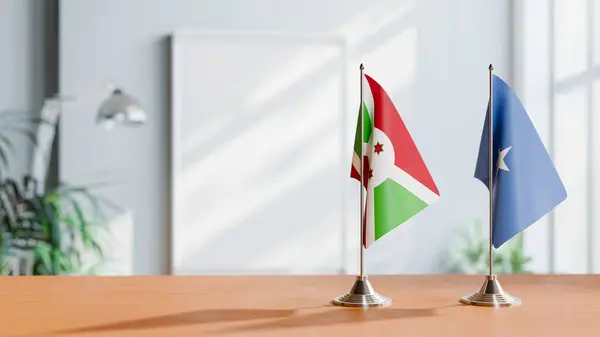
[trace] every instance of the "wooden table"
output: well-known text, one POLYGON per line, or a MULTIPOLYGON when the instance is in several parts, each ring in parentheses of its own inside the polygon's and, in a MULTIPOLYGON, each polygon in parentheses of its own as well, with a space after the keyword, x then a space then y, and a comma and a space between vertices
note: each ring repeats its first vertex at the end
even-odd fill
POLYGON ((600 336, 600 276, 501 276, 500 280, 506 290, 523 299, 522 307, 499 309, 465 306, 457 303, 460 297, 474 291, 484 279, 480 276, 371 276, 371 281, 376 290, 394 300, 391 307, 366 311, 333 307, 327 304, 333 297, 347 291, 353 282, 353 276, 327 276, 151 277, 10 277, 0 278, 0 336, 260 336, 462 336, 563 337, 600 336))

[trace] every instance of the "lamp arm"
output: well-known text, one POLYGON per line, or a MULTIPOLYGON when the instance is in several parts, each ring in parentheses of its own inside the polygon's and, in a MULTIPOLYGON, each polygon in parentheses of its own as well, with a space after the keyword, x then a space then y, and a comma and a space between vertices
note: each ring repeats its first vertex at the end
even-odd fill
POLYGON ((52 147, 56 133, 57 124, 62 108, 63 101, 53 98, 45 100, 41 110, 41 117, 44 122, 38 126, 36 138, 37 146, 34 147, 31 170, 32 178, 38 181, 40 188, 44 188, 52 153, 52 147))

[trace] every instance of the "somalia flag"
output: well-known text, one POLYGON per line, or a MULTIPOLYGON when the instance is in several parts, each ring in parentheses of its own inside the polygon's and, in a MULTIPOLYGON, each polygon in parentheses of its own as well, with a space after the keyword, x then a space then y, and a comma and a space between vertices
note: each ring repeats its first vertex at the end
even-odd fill
MULTIPOLYGON (((492 239, 494 247, 498 247, 542 217, 567 198, 565 187, 564 187, 551 159, 519 99, 510 87, 502 79, 493 75, 493 175, 492 179, 493 211, 492 239)), ((480 179, 489 189, 489 108, 483 129, 474 178, 480 179)))

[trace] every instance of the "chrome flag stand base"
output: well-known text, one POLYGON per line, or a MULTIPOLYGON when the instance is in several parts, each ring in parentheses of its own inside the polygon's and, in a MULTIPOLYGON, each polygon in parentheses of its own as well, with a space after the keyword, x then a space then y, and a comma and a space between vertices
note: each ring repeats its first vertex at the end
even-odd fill
POLYGON ((390 299, 382 296, 375 292, 369 281, 367 275, 363 276, 357 276, 354 284, 351 290, 347 293, 334 299, 331 303, 336 306, 353 307, 363 308, 388 306, 392 303, 390 299))
POLYGON ((471 305, 491 307, 512 307, 521 305, 521 299, 512 296, 503 290, 498 280, 496 275, 486 275, 486 279, 483 284, 480 290, 468 296, 463 297, 460 301, 461 303, 471 305))

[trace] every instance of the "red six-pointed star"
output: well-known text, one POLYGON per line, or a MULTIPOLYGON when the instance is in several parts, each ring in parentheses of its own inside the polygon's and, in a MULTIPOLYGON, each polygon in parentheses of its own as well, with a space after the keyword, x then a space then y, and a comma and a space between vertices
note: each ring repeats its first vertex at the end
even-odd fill
POLYGON ((376 154, 381 154, 379 153, 383 152, 383 144, 382 144, 378 142, 377 143, 376 145, 375 143, 374 150, 376 154))

